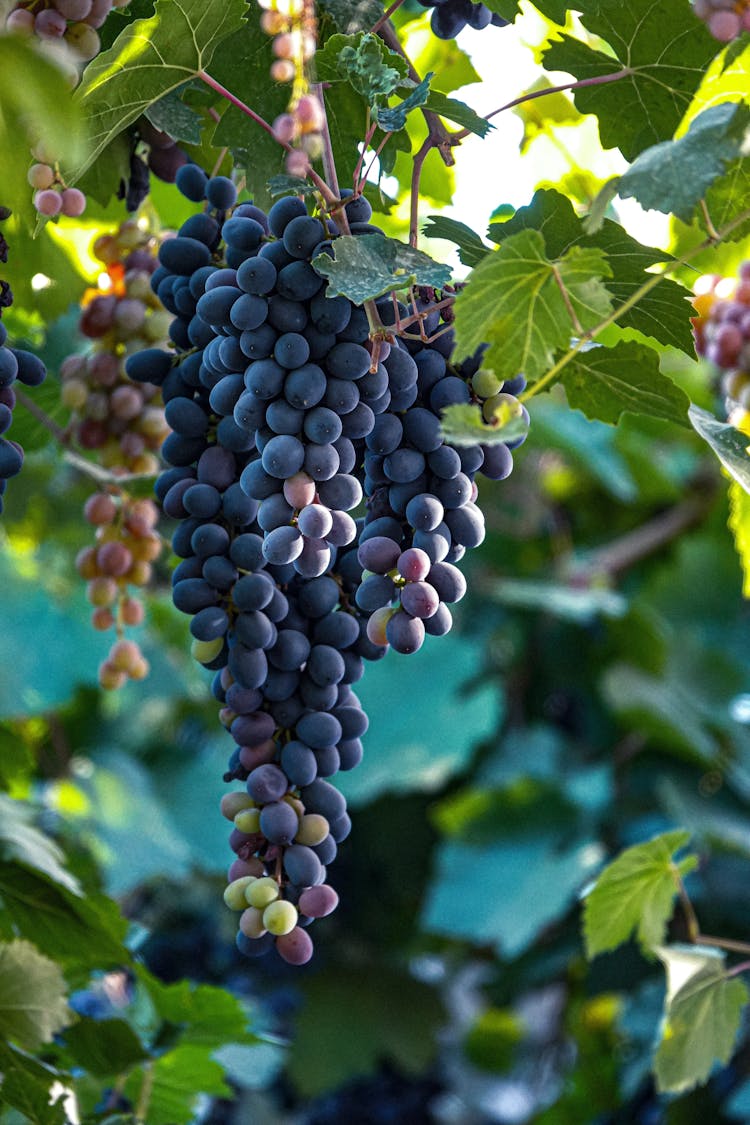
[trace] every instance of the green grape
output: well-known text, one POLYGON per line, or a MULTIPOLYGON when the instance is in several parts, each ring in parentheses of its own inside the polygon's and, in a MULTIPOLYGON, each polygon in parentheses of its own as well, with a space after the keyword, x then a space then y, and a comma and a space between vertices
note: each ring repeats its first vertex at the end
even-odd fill
POLYGON ((261 936, 266 932, 263 920, 263 912, 255 907, 248 907, 243 911, 239 921, 239 928, 246 937, 251 938, 256 938, 261 936))
POLYGON ((295 842, 303 845, 312 846, 319 844, 329 835, 329 823, 327 819, 319 814, 307 814, 302 817, 299 830, 295 838, 295 842))
POLYGON ((259 909, 263 909, 279 898, 279 887, 274 878, 267 876, 254 881, 254 882, 247 887, 246 900, 249 905, 259 909))
POLYGON ((267 906, 263 913, 263 926, 271 933, 277 936, 281 936, 290 932, 296 926, 298 919, 298 911, 293 904, 285 900, 278 900, 267 906))
POLYGON ((227 886, 224 892, 224 900, 226 905, 233 910, 242 910, 245 908, 247 901, 245 896, 248 889, 257 879, 253 876, 242 876, 231 883, 227 886))
POLYGON ((244 808, 235 815, 234 820, 235 827, 241 832, 251 835, 259 832, 260 818, 260 810, 256 808, 244 808))
POLYGON ((504 421, 522 416, 522 406, 518 399, 512 395, 500 393, 485 401, 482 408, 483 417, 489 424, 498 420, 503 412, 505 416, 504 421))
POLYGON ((219 637, 213 640, 207 641, 193 640, 191 646, 191 655, 199 662, 203 664, 207 664, 214 660, 222 650, 224 642, 223 637, 219 637))
POLYGON ((237 814, 242 810, 254 807, 254 802, 245 791, 237 791, 224 794, 221 799, 220 808, 221 813, 226 819, 234 821, 237 814))
POLYGON ((476 395, 481 398, 486 399, 490 398, 497 394, 501 391, 504 381, 498 379, 493 370, 480 368, 472 378, 472 387, 476 395))

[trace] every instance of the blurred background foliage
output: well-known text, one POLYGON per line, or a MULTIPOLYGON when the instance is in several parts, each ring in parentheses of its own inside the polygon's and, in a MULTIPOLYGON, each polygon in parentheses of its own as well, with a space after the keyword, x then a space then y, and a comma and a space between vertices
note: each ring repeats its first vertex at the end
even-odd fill
MULTIPOLYGON (((730 532, 726 480, 707 446, 691 431, 629 416, 615 429, 569 410, 560 390, 532 402, 532 432, 508 481, 480 486, 488 539, 466 564, 470 592, 456 612, 456 630, 408 659, 395 654, 369 669, 358 690, 371 721, 364 762, 343 784, 355 825, 334 869, 342 907, 316 926, 316 958, 303 969, 240 959, 220 893, 229 851, 218 807, 227 745, 204 674, 189 659, 188 623, 170 604, 168 559, 159 562, 142 646, 153 668, 148 680, 107 696, 95 677, 108 642, 92 630, 73 558, 89 537, 80 512, 90 487, 33 418, 19 418, 29 459, 9 490, 2 522, 0 670, 0 937, 22 936, 63 967, 78 1020, 35 1056, 21 1055, 31 1121, 60 1123, 66 1115, 32 1096, 51 1067, 76 1091, 70 1120, 127 1122, 148 1089, 150 1125, 197 1121, 210 1125, 401 1125, 682 1125, 750 1122, 750 1037, 704 1088, 670 1099, 655 1096, 648 1066, 663 996, 662 973, 630 947, 585 964, 580 936, 579 893, 608 857, 658 832, 684 826, 701 861, 688 886, 705 931, 746 940, 750 901, 750 618, 730 532)), ((33 241, 21 225, 7 231, 16 301, 7 326, 42 353, 52 374, 36 401, 59 417, 57 367, 74 339, 78 299, 95 273, 90 240, 123 218, 121 203, 92 204, 83 220, 63 220, 33 241)), ((532 101, 507 120, 514 152, 522 151, 524 183, 555 186, 584 207, 619 166, 567 96, 532 101)), ((426 16, 408 5, 398 15, 419 70, 436 69, 446 93, 480 80, 479 36, 465 35, 469 54, 426 34, 426 16)), ((431 157, 422 182, 427 206, 459 218, 462 193, 472 193, 470 162, 451 173, 431 157)), ((704 407, 717 406, 708 368, 667 349, 664 367, 704 407)), ((526 88, 547 26, 532 15, 507 32, 521 60, 514 92, 526 88)), ((684 251, 695 233, 677 222, 659 227, 632 208, 620 217, 640 239, 684 251)), ((399 153, 386 186, 394 204, 376 219, 390 234, 404 235, 409 162, 399 153)), ((183 221, 185 204, 173 189, 155 181, 149 207, 167 229, 183 221)), ((493 178, 470 218, 526 203, 493 178)), ((697 271, 732 272, 749 247, 734 242, 698 261, 697 271)), ((15 1109, 0 1109, 1 1125, 24 1121, 15 1109)), ((446 259, 447 243, 426 241, 424 249, 446 259)), ((685 937, 679 914, 669 936, 685 937)))

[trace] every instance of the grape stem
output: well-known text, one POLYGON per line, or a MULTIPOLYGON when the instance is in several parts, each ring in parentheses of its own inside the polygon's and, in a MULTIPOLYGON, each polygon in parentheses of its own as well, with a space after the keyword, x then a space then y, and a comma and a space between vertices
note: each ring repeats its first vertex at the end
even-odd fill
POLYGON ((419 218, 420 184, 422 170, 426 157, 435 145, 433 136, 430 132, 413 159, 410 200, 410 221, 409 244, 415 249, 418 244, 418 226, 419 218))
MULTIPOLYGON (((592 77, 528 92, 514 99, 483 117, 487 121, 507 110, 532 100, 556 93, 580 89, 591 86, 604 84, 620 80, 633 74, 632 69, 627 67, 616 72, 592 77)), ((472 130, 465 128, 452 135, 453 143, 457 143, 471 135, 472 130)))
POLYGON ((574 307, 567 289, 559 269, 557 265, 553 265, 552 268, 553 277, 561 293, 563 301, 570 317, 577 336, 582 336, 584 331, 574 307))
POLYGON ((667 263, 658 273, 654 274, 642 285, 621 305, 586 333, 535 383, 518 398, 523 402, 532 398, 551 384, 570 361, 574 359, 585 346, 605 329, 616 323, 645 296, 670 274, 725 238, 750 218, 750 209, 746 209, 714 237, 709 237, 678 259, 667 263))
POLYGON ((154 1065, 152 1061, 146 1061, 143 1067, 143 1080, 135 1112, 135 1119, 136 1125, 147 1125, 147 1116, 155 1078, 154 1065))
POLYGON ((373 26, 370 30, 370 34, 377 34, 380 30, 389 20, 392 15, 401 7, 405 0, 395 0, 387 9, 380 18, 373 26))

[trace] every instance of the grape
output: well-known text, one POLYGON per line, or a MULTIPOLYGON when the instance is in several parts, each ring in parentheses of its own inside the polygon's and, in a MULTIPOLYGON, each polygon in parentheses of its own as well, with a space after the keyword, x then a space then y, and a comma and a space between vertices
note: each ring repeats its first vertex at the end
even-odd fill
POLYGON ((273 878, 266 876, 255 880, 247 885, 245 893, 246 902, 251 906, 262 910, 279 898, 279 886, 273 878))
POLYGON ((65 17, 59 12, 53 9, 43 9, 36 14, 34 22, 34 29, 37 35, 44 39, 52 39, 61 38, 64 34, 67 28, 67 23, 65 17))
POLYGON ((283 771, 276 766, 268 764, 259 767, 250 774, 247 783, 247 790, 251 798, 260 803, 275 802, 280 800, 287 791, 288 783, 286 776, 283 771))
POLYGON ((215 176, 207 180, 205 194, 210 205, 221 211, 231 208, 236 201, 237 191, 231 180, 222 176, 215 176))
POLYGON ((310 961, 313 953, 313 945, 312 940, 307 932, 299 927, 295 927, 289 933, 276 938, 276 948, 282 959, 293 965, 302 965, 310 961))
POLYGON ((290 845, 297 833, 299 822, 297 814, 291 806, 284 802, 276 802, 267 805, 262 809, 260 817, 260 827, 263 834, 271 843, 279 845, 290 845))
POLYGON ((322 871, 322 866, 317 856, 309 847, 299 844, 293 844, 284 852, 284 867, 289 878, 295 885, 307 887, 314 885, 320 878, 322 871))
POLYGON ((358 551, 358 559, 363 567, 379 574, 386 574, 395 567, 401 554, 400 546, 391 539, 377 535, 362 542, 358 551))
POLYGON ((335 910, 339 902, 339 898, 334 888, 325 884, 307 887, 300 896, 298 907, 302 913, 310 917, 317 918, 326 917, 335 910))
POLYGON ((62 194, 54 190, 42 190, 36 192, 34 196, 34 205, 39 213, 45 216, 52 217, 60 213, 62 206, 62 194))
POLYGON ((48 164, 36 163, 29 168, 27 175, 27 180, 31 187, 42 190, 50 188, 54 182, 55 176, 53 170, 48 164))
POLYGON ((425 629, 423 622, 418 618, 414 618, 402 611, 398 611, 389 618, 386 627, 386 636, 389 644, 398 652, 405 654, 409 654, 418 650, 424 641, 425 629))
MULTIPOLYGON (((313 751, 302 743, 297 741, 291 741, 284 746, 281 756, 281 764, 282 768, 293 785, 299 787, 310 784, 317 777, 317 765, 313 751)), ((318 843, 318 840, 300 839, 298 832, 297 839, 302 843, 318 843)))
POLYGON ((270 933, 276 935, 286 935, 293 931, 298 921, 298 911, 289 901, 277 900, 266 907, 263 913, 262 922, 265 929, 270 933))
POLYGON ((247 902, 245 894, 247 888, 255 882, 256 878, 250 874, 236 879, 227 886, 224 892, 224 902, 230 909, 238 911, 244 911, 247 906, 247 902))
POLYGON ((88 17, 85 22, 75 23, 69 26, 65 34, 65 41, 81 59, 88 61, 96 57, 101 48, 101 40, 88 17))

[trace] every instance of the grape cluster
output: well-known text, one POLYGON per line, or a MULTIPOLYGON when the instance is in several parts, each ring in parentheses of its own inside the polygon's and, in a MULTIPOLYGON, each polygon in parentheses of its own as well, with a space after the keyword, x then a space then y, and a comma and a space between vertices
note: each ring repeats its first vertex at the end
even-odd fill
POLYGON ((275 60, 269 69, 274 82, 294 84, 288 110, 273 121, 274 134, 281 143, 296 146, 287 156, 286 169, 290 175, 304 177, 310 161, 321 157, 323 149, 322 131, 324 118, 321 102, 310 91, 308 68, 316 48, 316 24, 313 6, 301 0, 290 0, 279 8, 276 0, 258 0, 263 11, 260 20, 261 29, 273 39, 272 48, 275 60))
POLYGON ((509 21, 494 13, 483 3, 472 0, 417 0, 423 8, 432 8, 431 28, 436 37, 445 40, 453 39, 467 26, 481 31, 490 24, 501 27, 508 25, 509 21))
MULTIPOLYGON (((46 377, 46 368, 39 358, 28 351, 7 346, 8 333, 2 322, 2 312, 12 304, 13 296, 9 284, 0 278, 0 434, 6 434, 12 424, 16 395, 13 385, 17 381, 29 387, 40 385, 46 377)), ((22 468, 24 455, 21 445, 16 441, 0 436, 0 514, 3 510, 3 496, 6 490, 8 479, 18 474, 22 468)), ((0 263, 7 263, 8 245, 4 236, 0 231, 0 263)), ((0 224, 9 218, 11 213, 8 208, 0 206, 0 224)))
POLYGON ((737 38, 743 31, 750 31, 750 0, 693 0, 693 7, 696 15, 705 22, 711 34, 719 41, 725 43, 737 38))
POLYGON ((731 422, 746 431, 750 420, 750 259, 740 265, 737 277, 731 278, 718 275, 703 275, 696 284, 693 303, 697 316, 693 319, 694 333, 697 353, 711 362, 722 374, 722 389, 728 400, 728 413, 731 422))
POLYGON ((77 443, 87 450, 97 450, 101 465, 118 473, 155 473, 159 470, 158 451, 168 431, 157 386, 132 383, 125 371, 125 357, 151 344, 163 344, 167 340, 171 316, 164 309, 149 284, 157 264, 158 239, 133 218, 122 223, 116 232, 98 237, 93 246, 94 256, 105 265, 98 287, 85 293, 79 329, 94 344, 87 354, 76 353, 66 358, 61 365, 62 403, 72 411, 71 432, 77 443))
MULTIPOLYGON (((447 605, 462 597, 466 585, 454 563, 485 535, 473 477, 479 470, 496 480, 509 474, 513 456, 505 444, 458 450, 442 442, 438 415, 449 403, 490 400, 480 355, 452 365, 451 309, 431 290, 414 295, 413 309, 385 297, 377 306, 385 327, 372 337, 365 309, 326 293, 327 284, 311 263, 339 233, 335 221, 311 216, 300 197, 282 198, 266 214, 249 202, 237 204, 233 183, 188 164, 176 174, 179 190, 207 207, 162 244, 151 284, 166 308, 176 314, 169 331, 179 356, 153 348, 128 357, 129 377, 161 386, 171 430, 161 452, 169 465, 155 487, 166 514, 179 521, 171 546, 181 560, 173 575, 173 603, 190 617, 194 657, 216 673, 213 686, 222 722, 236 743, 224 778, 246 784, 224 796, 221 810, 233 824, 227 905, 240 912, 238 947, 250 957, 275 946, 284 960, 301 965, 313 954, 307 925, 335 909, 337 894, 326 882, 326 869, 351 828, 345 800, 328 779, 359 764, 368 721, 351 686, 363 675, 364 661, 384 657, 389 645, 404 654, 417 650, 427 632, 445 634, 452 623, 447 605)), ((344 205, 352 234, 374 233, 368 202, 347 195, 344 205)))

